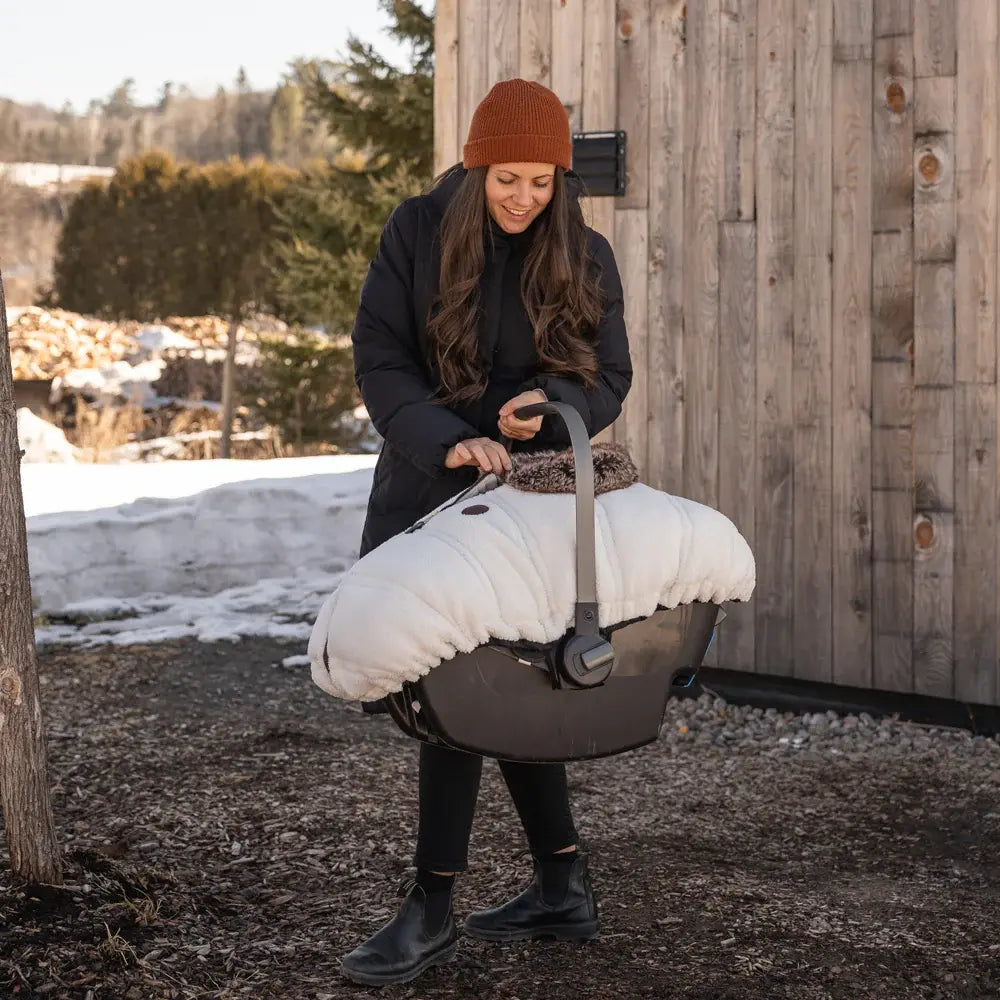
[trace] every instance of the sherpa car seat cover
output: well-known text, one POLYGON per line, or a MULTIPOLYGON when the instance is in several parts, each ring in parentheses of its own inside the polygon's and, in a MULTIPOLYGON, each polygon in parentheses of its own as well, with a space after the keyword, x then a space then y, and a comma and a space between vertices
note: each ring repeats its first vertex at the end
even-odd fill
MULTIPOLYGON (((575 602, 575 513, 571 459, 565 452, 523 456, 503 485, 493 477, 429 515, 408 532, 395 536, 356 562, 323 604, 312 631, 308 649, 313 681, 326 692, 342 699, 371 701, 402 689, 404 682, 417 680, 442 661, 495 639, 547 643, 558 641, 573 625, 575 602)), ((594 446, 597 593, 602 628, 692 602, 748 601, 756 584, 753 551, 731 521, 716 509, 639 484, 629 461, 613 446, 594 446)))

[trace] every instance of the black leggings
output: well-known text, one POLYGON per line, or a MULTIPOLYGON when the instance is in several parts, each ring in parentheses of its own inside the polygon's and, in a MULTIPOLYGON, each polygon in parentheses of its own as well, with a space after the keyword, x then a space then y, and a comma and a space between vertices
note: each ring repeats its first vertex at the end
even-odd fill
MULTIPOLYGON (((419 793, 419 825, 415 861, 416 867, 439 872, 466 871, 468 847, 481 777, 483 757, 423 743, 420 748, 419 793)), ((577 843, 577 835, 570 811, 565 765, 522 763, 500 761, 499 765, 521 820, 532 853, 537 856, 554 853, 577 843)))

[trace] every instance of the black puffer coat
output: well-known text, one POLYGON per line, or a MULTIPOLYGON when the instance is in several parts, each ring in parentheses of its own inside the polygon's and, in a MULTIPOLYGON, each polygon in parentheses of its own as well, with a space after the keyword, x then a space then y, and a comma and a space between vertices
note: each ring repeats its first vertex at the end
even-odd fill
MULTIPOLYGON (((497 411, 519 392, 541 387, 550 400, 572 404, 582 416, 592 437, 617 419, 632 379, 619 273, 607 239, 589 229, 589 251, 601 267, 605 309, 599 332, 599 378, 594 388, 585 391, 582 381, 539 373, 532 328, 520 297, 520 273, 535 228, 510 236, 493 223, 481 288, 480 352, 489 381, 485 396, 471 404, 450 408, 433 399, 441 382, 426 335, 426 316, 439 285, 440 253, 438 234, 444 210, 465 174, 459 164, 434 192, 405 200, 392 212, 364 284, 352 336, 357 386, 374 425, 384 441, 376 466, 361 547, 362 555, 401 531, 476 480, 479 471, 472 466, 448 471, 444 466, 447 451, 460 440, 482 436, 500 440, 497 411)), ((514 442, 513 451, 569 447, 564 425, 558 417, 544 417, 542 431, 529 442, 514 442)), ((569 187, 578 196, 579 187, 568 173, 569 187)))

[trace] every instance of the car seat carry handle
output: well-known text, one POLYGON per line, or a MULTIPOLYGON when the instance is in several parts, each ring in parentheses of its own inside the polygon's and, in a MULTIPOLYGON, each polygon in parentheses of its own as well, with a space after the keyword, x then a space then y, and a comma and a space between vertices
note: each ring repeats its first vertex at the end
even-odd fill
POLYGON ((592 632, 597 632, 596 607, 597 602, 596 587, 594 497, 594 477, 591 446, 586 428, 578 411, 568 404, 557 402, 541 402, 520 407, 513 413, 517 419, 526 420, 539 415, 559 415, 567 427, 574 457, 576 501, 576 593, 578 617, 581 606, 587 606, 592 617, 577 622, 577 629, 592 632))
POLYGON ((609 675, 614 665, 614 652, 609 642, 600 635, 596 582, 595 519, 593 456, 586 427, 576 408, 564 403, 547 401, 520 407, 514 411, 515 418, 523 420, 542 415, 559 415, 565 423, 573 452, 575 473, 576 540, 576 589, 575 632, 563 649, 561 666, 563 676, 573 684, 582 687, 591 687, 602 683, 609 675))

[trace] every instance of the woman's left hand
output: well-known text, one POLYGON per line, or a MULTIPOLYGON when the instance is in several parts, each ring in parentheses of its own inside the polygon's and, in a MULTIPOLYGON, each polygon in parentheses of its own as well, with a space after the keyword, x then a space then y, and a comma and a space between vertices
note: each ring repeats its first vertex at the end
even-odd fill
POLYGON ((537 389, 521 393, 509 401, 500 408, 498 426, 502 433, 515 440, 528 440, 535 436, 541 429, 543 417, 539 416, 524 420, 520 420, 513 416, 515 410, 526 405, 547 401, 547 397, 543 391, 537 389))

